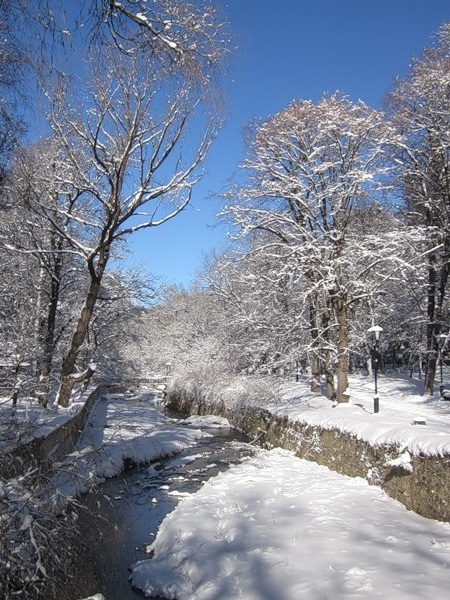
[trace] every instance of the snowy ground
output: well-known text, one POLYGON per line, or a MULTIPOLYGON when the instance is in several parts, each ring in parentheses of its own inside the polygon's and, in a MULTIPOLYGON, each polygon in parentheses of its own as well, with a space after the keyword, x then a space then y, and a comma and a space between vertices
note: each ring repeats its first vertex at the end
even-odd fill
POLYGON ((347 404, 340 404, 335 407, 322 396, 315 395, 310 392, 306 382, 290 383, 283 386, 279 399, 274 405, 266 407, 277 414, 288 415, 293 421, 295 419, 326 428, 332 428, 350 433, 375 445, 398 444, 413 454, 419 454, 441 456, 450 454, 450 402, 440 398, 438 394, 434 396, 424 396, 420 394, 424 382, 404 376, 382 376, 378 378, 379 412, 374 414, 374 383, 372 378, 361 375, 350 376, 349 390, 351 401, 347 404))
POLYGON ((153 546, 154 558, 136 563, 133 567, 131 582, 148 596, 160 596, 180 600, 296 600, 376 598, 401 600, 447 598, 450 569, 450 525, 425 519, 411 512, 363 480, 341 476, 313 463, 297 459, 285 451, 272 449, 210 480, 197 494, 183 500, 165 520, 153 546))
POLYGON ((20 443, 25 443, 36 437, 43 437, 56 428, 64 424, 67 420, 72 418, 81 410, 85 403, 89 393, 86 393, 76 398, 67 408, 57 407, 49 407, 49 409, 45 409, 34 400, 20 399, 16 407, 12 407, 12 402, 10 397, 0 397, 0 449, 10 441, 16 438, 18 426, 22 431, 20 443), (4 440, 4 434, 10 431, 13 435, 10 436, 6 435, 4 440))
MULTIPOLYGON (((200 491, 183 499, 175 510, 163 522, 156 540, 149 548, 154 557, 132 565, 131 583, 148 595, 180 600, 267 600, 384 599, 409 600, 447 597, 450 571, 450 525, 423 518, 411 512, 362 479, 344 477, 281 450, 262 451, 206 483, 200 491)), ((416 381, 400 377, 381 377, 379 381, 380 413, 373 414, 373 379, 362 377, 351 378, 351 404, 334 407, 326 398, 311 395, 303 382, 285 384, 272 411, 311 423, 348 431, 375 444, 396 442, 412 453, 420 452, 431 455, 450 454, 450 403, 435 397, 420 397, 416 381)), ((213 424, 210 420, 191 418, 188 429, 163 416, 153 396, 144 394, 138 398, 120 395, 100 401, 78 449, 64 464, 57 483, 61 497, 77 493, 121 470, 125 460, 148 461, 195 444, 199 436, 208 435, 202 427, 213 424)))
MULTIPOLYGON (((315 464, 298 459, 284 450, 265 451, 209 481, 199 492, 185 499, 163 522, 156 540, 149 548, 154 557, 132 565, 131 583, 147 595, 180 600, 299 600, 393 598, 399 600, 447 598, 450 569, 450 525, 423 518, 410 511, 364 480, 341 476, 315 464)), ((351 382, 352 401, 349 405, 334 407, 324 398, 311 395, 303 383, 286 384, 280 401, 271 409, 312 423, 330 426, 351 432, 374 443, 396 442, 413 452, 420 451, 439 456, 450 449, 450 403, 435 397, 423 397, 417 394, 416 382, 407 378, 380 378, 380 412, 373 415, 373 380, 357 376, 351 382)))

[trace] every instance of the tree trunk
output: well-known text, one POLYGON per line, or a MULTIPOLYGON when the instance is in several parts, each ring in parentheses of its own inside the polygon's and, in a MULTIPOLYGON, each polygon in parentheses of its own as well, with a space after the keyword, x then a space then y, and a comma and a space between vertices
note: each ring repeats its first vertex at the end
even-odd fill
MULTIPOLYGON (((442 249, 438 252, 430 252, 428 256, 428 287, 427 310, 428 323, 427 330, 427 350, 428 354, 427 365, 427 370, 425 380, 425 394, 429 395, 433 395, 437 364, 438 349, 436 337, 442 330, 442 326, 445 321, 445 303, 447 296, 447 289, 450 273, 450 243, 448 235, 444 236, 442 249)), ((441 240, 441 238, 433 238, 429 245, 436 246, 441 240)), ((432 223, 431 217, 428 217, 428 221, 432 223)))
MULTIPOLYGON (((53 356, 55 345, 55 332, 61 282, 60 281, 62 269, 62 255, 58 253, 55 257, 52 276, 50 292, 50 299, 48 307, 45 330, 43 334, 43 353, 42 358, 39 364, 39 380, 37 392, 38 400, 43 406, 47 406, 49 393, 49 382, 52 369, 53 356)), ((61 249, 62 244, 60 243, 58 249, 61 249)))
POLYGON ((310 296, 310 305, 309 309, 310 317, 310 332, 312 343, 311 374, 311 391, 314 393, 320 393, 321 389, 320 381, 321 375, 319 349, 319 333, 317 319, 317 303, 314 303, 315 295, 310 296))
POLYGON ((323 303, 324 305, 322 309, 322 336, 325 348, 322 351, 321 372, 325 374, 326 384, 326 392, 328 400, 334 400, 336 396, 335 380, 333 371, 334 367, 332 360, 332 354, 330 350, 331 345, 330 340, 330 333, 331 313, 332 309, 330 304, 328 296, 323 303))
MULTIPOLYGON (((430 259, 429 276, 428 315, 429 323, 427 331, 428 358, 427 365, 427 370, 425 382, 425 395, 433 395, 434 391, 434 385, 438 363, 439 350, 436 336, 442 333, 442 326, 445 321, 445 313, 444 309, 446 297, 446 292, 449 278, 450 262, 450 243, 446 236, 443 250, 440 256, 441 265, 438 270, 436 266, 436 259, 433 253, 430 259)), ((445 333, 449 333, 446 329, 445 333)))
POLYGON ((327 398, 330 400, 334 400, 336 396, 336 392, 333 371, 329 368, 326 372, 326 380, 327 398))
POLYGON ((311 381, 310 388, 313 393, 319 394, 321 391, 321 385, 320 381, 321 377, 319 362, 319 358, 317 356, 313 356, 311 362, 311 381))
POLYGON ((91 275, 91 280, 89 290, 77 324, 76 330, 73 336, 69 350, 62 363, 61 378, 60 385, 57 396, 57 401, 60 406, 65 407, 69 405, 71 395, 74 385, 80 380, 74 373, 76 361, 81 347, 86 337, 91 319, 98 296, 102 277, 106 263, 97 269, 96 276, 91 275))
POLYGON ((436 369, 435 325, 436 317, 436 253, 432 251, 428 257, 428 282, 427 305, 427 315, 428 319, 427 332, 427 366, 425 380, 425 389, 424 391, 426 395, 433 395, 434 389, 434 384, 436 369))
POLYGON ((44 376, 47 382, 49 372, 46 368, 46 333, 45 328, 46 320, 42 313, 43 295, 43 290, 45 286, 45 272, 41 264, 40 270, 39 289, 36 307, 36 333, 38 352, 35 364, 33 366, 33 374, 37 377, 36 396, 39 404, 46 408, 48 401, 48 387, 44 382, 44 376))
POLYGON ((344 403, 349 401, 348 386, 348 330, 347 307, 346 298, 341 296, 335 296, 333 299, 333 306, 338 327, 337 354, 337 381, 336 400, 340 403, 344 403))

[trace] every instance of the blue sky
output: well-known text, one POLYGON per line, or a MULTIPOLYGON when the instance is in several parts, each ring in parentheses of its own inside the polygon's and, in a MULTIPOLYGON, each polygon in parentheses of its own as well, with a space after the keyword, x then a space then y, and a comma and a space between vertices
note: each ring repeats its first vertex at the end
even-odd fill
POLYGON ((294 99, 318 100, 324 92, 342 91, 354 100, 360 99, 376 108, 391 87, 394 76, 406 74, 411 58, 420 56, 441 24, 450 20, 450 0, 221 0, 223 11, 230 22, 238 48, 229 67, 229 76, 225 92, 228 100, 228 120, 215 143, 205 164, 206 175, 194 192, 191 207, 171 222, 161 227, 139 233, 130 240, 132 253, 130 260, 169 282, 188 287, 203 263, 203 255, 226 246, 226 233, 223 228, 215 227, 217 213, 220 208, 219 193, 223 191, 244 156, 242 129, 253 117, 265 118, 283 109, 294 99))

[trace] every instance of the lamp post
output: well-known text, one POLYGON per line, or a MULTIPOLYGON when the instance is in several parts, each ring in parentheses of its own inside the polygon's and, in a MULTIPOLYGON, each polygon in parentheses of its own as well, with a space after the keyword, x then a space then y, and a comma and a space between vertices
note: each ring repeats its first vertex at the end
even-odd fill
POLYGON ((439 356, 440 372, 440 396, 443 396, 444 391, 443 376, 443 350, 445 346, 447 339, 447 334, 442 333, 435 336, 437 340, 439 356))
POLYGON ((368 332, 373 334, 375 338, 375 342, 372 349, 372 361, 374 372, 374 383, 375 387, 374 400, 374 413, 379 413, 379 399, 377 385, 377 379, 379 363, 380 354, 379 349, 379 338, 380 334, 383 330, 380 326, 374 325, 367 330, 368 332))
POLYGON ((165 365, 166 369, 166 379, 168 380, 170 376, 171 372, 172 363, 171 362, 167 362, 165 365))

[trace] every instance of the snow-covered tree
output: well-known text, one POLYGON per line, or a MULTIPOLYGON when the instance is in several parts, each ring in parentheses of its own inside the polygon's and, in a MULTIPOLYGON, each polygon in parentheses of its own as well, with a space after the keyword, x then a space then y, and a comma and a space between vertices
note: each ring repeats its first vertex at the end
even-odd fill
POLYGON ((20 96, 21 85, 27 60, 23 41, 17 33, 16 20, 22 9, 22 2, 11 3, 3 0, 0 4, 0 184, 1 186, 11 156, 18 140, 23 132, 22 116, 17 108, 17 101, 20 96))
POLYGON ((62 49, 68 54, 80 43, 93 46, 106 45, 115 48, 125 54, 141 53, 151 58, 152 62, 164 71, 206 84, 215 75, 214 70, 220 66, 224 57, 229 53, 231 37, 219 3, 209 0, 197 0, 189 2, 182 0, 90 0, 68 6, 64 0, 38 0, 32 8, 25 12, 33 27, 37 21, 41 24, 40 34, 32 43, 39 51, 42 62, 41 66, 44 72, 57 63, 59 70, 68 60, 55 50, 62 49))
POLYGON ((83 350, 80 354, 81 368, 87 368, 92 360, 96 365, 96 372, 99 376, 116 378, 143 377, 148 369, 143 349, 147 344, 151 346, 151 330, 147 337, 144 317, 150 307, 156 303, 161 292, 159 280, 141 268, 123 271, 109 271, 103 281, 94 313, 92 317, 83 350))
POLYGON ((407 75, 397 81, 395 88, 387 100, 393 114, 393 119, 402 137, 397 145, 396 166, 396 180, 408 212, 410 223, 424 229, 424 241, 422 247, 426 257, 427 274, 426 307, 427 319, 426 350, 428 363, 425 392, 429 394, 433 393, 438 348, 436 335, 449 332, 449 297, 448 293, 450 266, 450 238, 448 234, 450 227, 450 25, 446 23, 440 28, 436 45, 426 50, 422 58, 413 62, 407 75))
POLYGON ((249 142, 249 156, 243 165, 249 174, 248 183, 230 195, 236 199, 225 209, 244 236, 260 231, 272 237, 271 243, 277 243, 281 258, 301 270, 304 290, 308 298, 311 342, 311 350, 315 359, 313 367, 313 386, 317 388, 319 371, 324 370, 320 363, 327 362, 330 350, 335 358, 337 377, 336 398, 340 401, 346 401, 347 378, 351 324, 350 305, 354 291, 348 263, 357 247, 350 246, 352 216, 356 208, 367 200, 368 194, 377 197, 377 186, 384 172, 386 144, 393 134, 383 115, 360 102, 354 104, 340 94, 321 98, 317 105, 309 101, 292 102, 286 109, 255 127, 249 142))
POLYGON ((222 341, 228 348, 230 369, 236 373, 290 373, 301 363, 305 363, 309 344, 307 309, 302 303, 303 295, 297 286, 302 286, 298 271, 278 256, 277 245, 271 246, 267 244, 262 252, 260 247, 248 251, 243 255, 224 255, 216 260, 202 276, 219 300, 227 326, 222 341))
POLYGON ((69 298, 73 301, 75 296, 74 291, 82 290, 86 276, 82 273, 80 261, 62 233, 71 221, 70 214, 77 195, 75 173, 68 169, 65 150, 52 139, 46 139, 17 152, 5 184, 5 192, 8 197, 8 218, 14 220, 16 226, 12 229, 8 226, 3 225, 0 246, 34 262, 35 269, 30 282, 33 292, 30 297, 34 304, 35 325, 29 331, 30 342, 34 338, 36 349, 34 353, 35 371, 40 384, 36 391, 42 403, 46 406, 57 343, 61 341, 61 335, 73 316, 73 311, 69 309, 69 298), (64 314, 60 307, 65 302, 64 314), (60 181, 71 182, 63 185, 60 181))
MULTIPOLYGON (((27 395, 34 387, 35 382, 31 372, 33 363, 38 355, 35 333, 36 320, 34 278, 37 274, 37 269, 34 260, 30 257, 19 256, 13 252, 2 251, 2 261, 0 265, 0 344, 1 386, 16 403, 20 396, 27 395)), ((2 213, 2 220, 4 225, 12 225, 8 215, 2 213)))
POLYGON ((175 287, 169 287, 164 291, 160 303, 146 312, 145 319, 149 333, 148 338, 147 363, 157 372, 164 373, 164 364, 171 363, 173 374, 200 373, 207 377, 213 373, 227 372, 225 361, 227 349, 223 344, 222 333, 225 326, 224 314, 215 296, 208 290, 197 288, 188 291, 175 287))
MULTIPOLYGON (((59 208, 59 218, 66 223, 60 230, 66 242, 84 263, 90 281, 70 345, 62 362, 61 384, 58 394, 59 404, 67 405, 73 385, 84 373, 76 373, 78 356, 87 334, 103 278, 112 252, 129 235, 138 230, 162 225, 182 211, 189 202, 192 190, 200 175, 199 168, 220 125, 220 112, 211 83, 226 49, 222 35, 222 22, 216 18, 216 11, 206 9, 204 3, 192 5, 174 0, 167 2, 154 2, 149 8, 145 2, 115 2, 93 3, 97 9, 106 9, 106 25, 90 41, 88 69, 84 70, 82 64, 73 81, 57 72, 55 89, 49 96, 50 115, 49 122, 56 140, 66 149, 69 172, 73 173, 76 196, 69 210, 59 208)), ((66 185, 68 181, 58 178, 59 185, 66 185)))

